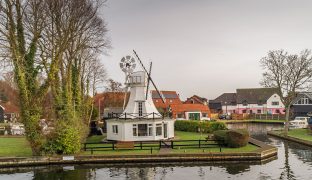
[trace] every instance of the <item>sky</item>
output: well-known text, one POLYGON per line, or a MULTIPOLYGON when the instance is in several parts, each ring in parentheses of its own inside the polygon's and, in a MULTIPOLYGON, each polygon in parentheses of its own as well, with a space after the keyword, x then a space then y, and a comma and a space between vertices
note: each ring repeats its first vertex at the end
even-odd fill
POLYGON ((120 82, 124 82, 125 74, 119 69, 119 61, 126 55, 134 56, 132 50, 136 50, 145 65, 148 66, 149 62, 153 61, 152 77, 159 89, 177 91, 182 100, 193 95, 198 95, 209 99, 213 99, 226 92, 234 92, 238 88, 259 88, 263 71, 259 62, 261 58, 266 56, 269 50, 276 50, 283 49, 291 53, 299 53, 304 49, 312 49, 312 0, 156 0, 108 0, 102 9, 101 14, 105 20, 109 31, 107 35, 111 39, 112 48, 108 51, 108 55, 102 56, 101 58, 107 70, 109 77, 120 82))

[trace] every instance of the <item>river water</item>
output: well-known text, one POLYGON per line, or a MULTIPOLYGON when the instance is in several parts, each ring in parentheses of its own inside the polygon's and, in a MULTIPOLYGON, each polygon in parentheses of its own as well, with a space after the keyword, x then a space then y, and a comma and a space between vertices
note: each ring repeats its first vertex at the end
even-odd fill
POLYGON ((10 180, 27 179, 42 179, 47 180, 62 179, 85 180, 110 179, 148 179, 171 180, 190 180, 203 179, 221 180, 225 179, 268 180, 266 179, 287 180, 298 179, 308 180, 312 180, 312 148, 307 147, 299 144, 286 141, 266 135, 266 131, 269 130, 282 128, 282 125, 258 124, 253 123, 247 124, 242 123, 229 125, 230 128, 248 128, 254 138, 265 142, 278 148, 278 157, 262 164, 258 163, 237 163, 233 162, 229 163, 195 163, 155 164, 144 164, 138 165, 128 164, 110 166, 106 166, 98 164, 67 166, 53 166, 22 168, 14 168, 0 169, 0 179, 10 180))

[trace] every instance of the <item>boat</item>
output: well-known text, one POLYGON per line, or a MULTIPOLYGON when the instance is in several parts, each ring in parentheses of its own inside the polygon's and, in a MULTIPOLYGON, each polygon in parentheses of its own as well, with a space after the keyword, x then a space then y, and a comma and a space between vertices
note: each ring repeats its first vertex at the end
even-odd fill
POLYGON ((311 131, 312 129, 312 117, 310 117, 308 121, 308 125, 311 131))
POLYGON ((289 124, 290 122, 290 128, 294 129, 299 128, 308 128, 309 124, 308 123, 308 119, 309 121, 310 117, 296 117, 295 119, 290 121, 289 124))

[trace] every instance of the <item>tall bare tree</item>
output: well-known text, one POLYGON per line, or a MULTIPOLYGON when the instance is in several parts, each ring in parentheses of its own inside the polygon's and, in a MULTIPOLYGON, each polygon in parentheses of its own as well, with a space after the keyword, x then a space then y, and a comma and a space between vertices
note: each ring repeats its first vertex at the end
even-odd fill
POLYGON ((290 54, 283 50, 276 50, 274 51, 269 51, 266 57, 262 58, 260 62, 264 70, 263 77, 261 84, 266 87, 274 87, 278 89, 278 93, 284 105, 285 105, 286 113, 285 134, 288 133, 290 113, 290 109, 297 92, 307 90, 312 80, 312 56, 310 50, 303 50, 299 55, 295 54, 290 54))
MULTIPOLYGON (((0 55, 2 62, 12 65, 15 80, 19 94, 21 110, 21 115, 26 131, 26 136, 30 143, 34 154, 40 154, 45 142, 39 124, 39 120, 42 116, 42 102, 48 91, 51 91, 57 124, 66 124, 71 131, 62 131, 61 133, 55 133, 57 142, 61 142, 58 137, 66 136, 69 132, 80 134, 72 123, 75 121, 82 121, 87 118, 78 113, 85 107, 83 101, 86 95, 82 88, 85 81, 92 81, 83 79, 85 71, 83 64, 87 64, 91 57, 95 57, 101 52, 109 47, 109 42, 105 36, 107 31, 106 26, 103 20, 99 15, 99 9, 104 0, 0 0, 0 55)), ((76 146, 75 150, 79 149, 80 143, 78 138, 72 138, 76 146)), ((71 150, 64 153, 74 153, 71 150)), ((66 146, 66 144, 62 144, 60 147, 66 146)), ((67 128, 59 128, 63 130, 67 128)))

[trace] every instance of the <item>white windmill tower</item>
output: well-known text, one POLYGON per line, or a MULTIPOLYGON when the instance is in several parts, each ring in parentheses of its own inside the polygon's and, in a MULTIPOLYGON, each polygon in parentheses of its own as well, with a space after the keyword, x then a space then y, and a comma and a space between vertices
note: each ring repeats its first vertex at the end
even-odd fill
POLYGON ((143 70, 133 72, 136 66, 135 59, 130 56, 123 57, 120 63, 121 70, 126 73, 126 92, 129 87, 130 89, 130 95, 127 106, 124 109, 123 113, 119 115, 114 119, 107 120, 107 140, 126 141, 133 141, 156 140, 166 139, 174 137, 174 120, 165 118, 159 113, 154 104, 149 89, 149 85, 151 82, 155 89, 158 93, 160 97, 163 97, 159 91, 151 77, 151 73, 152 63, 148 72, 136 52, 134 51, 137 60, 140 64, 143 70))

